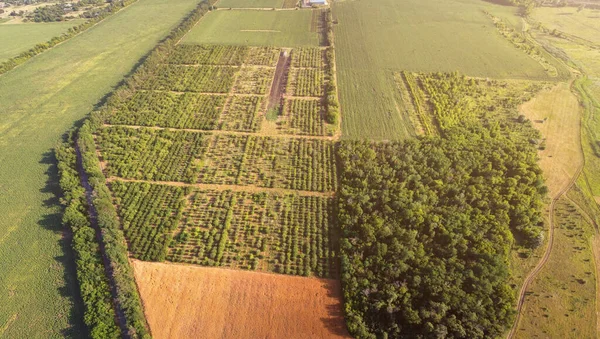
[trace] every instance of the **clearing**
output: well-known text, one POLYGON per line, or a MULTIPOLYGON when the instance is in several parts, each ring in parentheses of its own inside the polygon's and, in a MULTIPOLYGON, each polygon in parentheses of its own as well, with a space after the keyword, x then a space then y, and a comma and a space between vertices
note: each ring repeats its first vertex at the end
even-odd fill
POLYGON ((12 338, 61 337, 78 330, 72 328, 83 312, 74 309, 73 300, 75 289, 73 272, 65 270, 65 265, 71 265, 72 259, 65 256, 62 239, 61 212, 55 195, 58 190, 55 161, 50 152, 63 133, 86 115, 136 64, 146 54, 188 13, 196 6, 197 1, 181 0, 140 0, 73 39, 39 55, 13 70, 0 76, 0 162, 3 166, 0 175, 0 259, 2 306, 0 310, 0 335, 12 338))
POLYGON ((333 14, 338 23, 334 28, 336 43, 336 59, 343 116, 342 128, 345 138, 398 139, 412 135, 410 130, 406 130, 406 119, 401 112, 402 101, 393 87, 393 70, 419 72, 449 72, 456 71, 469 76, 503 78, 536 79, 549 79, 543 67, 531 57, 516 48, 499 34, 491 19, 483 13, 483 9, 503 18, 514 17, 515 8, 495 5, 479 0, 466 0, 456 1, 410 0, 404 1, 382 0, 375 5, 365 1, 346 1, 333 3, 333 14))
POLYGON ((520 106, 520 111, 533 122, 535 127, 540 131, 545 139, 545 149, 539 152, 540 158, 539 164, 543 171, 549 191, 549 195, 553 197, 573 178, 583 161, 583 156, 581 148, 581 132, 580 128, 581 110, 577 97, 571 92, 568 84, 562 83, 549 90, 543 91, 530 101, 520 106))
POLYGON ((540 7, 535 10, 532 16, 534 20, 542 22, 547 28, 578 36, 595 44, 600 45, 600 14, 600 10, 584 9, 580 11, 575 7, 540 7))
POLYGON ((333 280, 317 279, 193 266, 153 263, 134 260, 133 266, 148 321, 154 338, 190 338, 194 337, 217 338, 348 338, 341 310, 339 282, 333 280))
POLYGON ((307 10, 287 11, 269 11, 219 10, 208 13, 197 26, 192 29, 181 42, 185 44, 222 44, 268 46, 285 47, 320 46, 320 28, 313 26, 313 15, 318 15, 318 11, 307 10))
POLYGON ((0 24, 0 63, 34 47, 37 44, 47 42, 52 38, 66 32, 69 28, 81 24, 84 20, 72 20, 74 21, 49 23, 26 23, 17 25, 7 24, 0 24))

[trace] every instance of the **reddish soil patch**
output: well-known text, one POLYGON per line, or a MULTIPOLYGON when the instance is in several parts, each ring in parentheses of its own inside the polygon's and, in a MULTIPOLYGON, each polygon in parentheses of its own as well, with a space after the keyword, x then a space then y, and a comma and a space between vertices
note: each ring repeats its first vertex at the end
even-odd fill
POLYGON ((350 338, 346 330, 341 310, 340 291, 339 282, 332 280, 320 279, 185 265, 133 261, 136 279, 144 305, 147 318, 154 338, 321 338, 350 338))
POLYGON ((285 81, 290 66, 291 60, 288 50, 283 50, 280 54, 276 68, 274 79, 270 92, 268 102, 267 111, 272 109, 276 107, 281 104, 282 99, 285 88, 285 81))

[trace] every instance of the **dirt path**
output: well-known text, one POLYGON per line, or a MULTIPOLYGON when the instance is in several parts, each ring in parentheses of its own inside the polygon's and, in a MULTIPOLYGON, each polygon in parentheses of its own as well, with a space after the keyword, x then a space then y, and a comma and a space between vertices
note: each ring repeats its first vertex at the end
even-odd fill
POLYGON ((268 188, 251 185, 235 185, 213 184, 190 184, 182 182, 155 181, 132 179, 125 179, 118 177, 107 177, 107 182, 117 181, 156 184, 183 187, 192 187, 204 190, 216 190, 221 191, 228 190, 236 192, 248 192, 253 193, 264 192, 274 194, 297 195, 301 196, 320 197, 330 198, 335 196, 335 192, 326 192, 306 191, 278 188, 268 188))
POLYGON ((170 130, 185 131, 209 134, 210 135, 229 135, 252 136, 263 136, 280 138, 301 139, 320 140, 335 141, 337 137, 333 136, 320 136, 300 135, 259 133, 251 132, 232 131, 216 130, 206 130, 173 128, 169 128, 150 126, 122 125, 104 124, 103 127, 120 127, 136 129, 146 128, 154 130, 170 130))
POLYGON ((583 163, 578 169, 575 175, 571 179, 553 198, 550 205, 549 214, 549 223, 548 242, 543 256, 534 269, 527 276, 519 292, 516 317, 512 327, 507 337, 509 339, 514 338, 519 324, 522 308, 524 304, 528 287, 542 269, 548 260, 552 252, 552 247, 554 239, 554 216, 555 206, 558 200, 572 188, 583 169, 583 163))
POLYGON ((554 215, 557 201, 571 189, 582 172, 584 164, 583 153, 581 146, 581 110, 576 96, 571 92, 569 84, 561 83, 550 90, 544 91, 531 100, 520 107, 520 111, 528 118, 534 122, 535 127, 541 131, 542 136, 546 138, 546 148, 539 152, 540 158, 539 164, 543 171, 551 200, 549 208, 549 222, 548 241, 543 256, 534 268, 526 277, 517 296, 517 312, 515 320, 507 338, 514 338, 522 315, 522 309, 529 286, 546 264, 552 252, 554 239, 554 215))

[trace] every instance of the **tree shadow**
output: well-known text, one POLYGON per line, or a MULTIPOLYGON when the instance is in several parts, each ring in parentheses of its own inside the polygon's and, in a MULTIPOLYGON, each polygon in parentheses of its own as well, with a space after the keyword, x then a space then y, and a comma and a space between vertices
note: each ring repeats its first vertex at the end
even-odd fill
POLYGON ((343 302, 341 294, 341 287, 339 281, 333 280, 323 280, 323 286, 327 291, 327 296, 339 301, 339 303, 331 304, 326 305, 328 317, 320 319, 331 334, 340 337, 351 338, 347 329, 344 316, 342 309, 342 304, 343 302))
POLYGON ((72 304, 68 317, 69 327, 63 330, 61 334, 66 338, 78 338, 85 337, 87 332, 83 319, 84 307, 77 280, 76 271, 75 257, 71 247, 71 243, 72 235, 69 229, 62 228, 62 215, 64 207, 60 202, 60 198, 62 195, 59 184, 59 177, 56 158, 53 150, 49 150, 43 154, 40 163, 48 166, 45 173, 47 177, 46 184, 40 191, 43 193, 50 194, 50 197, 43 202, 45 207, 52 211, 52 212, 43 216, 38 222, 41 227, 61 235, 59 243, 62 255, 55 257, 56 263, 63 268, 64 276, 63 274, 64 285, 59 288, 60 295, 68 299, 72 304))

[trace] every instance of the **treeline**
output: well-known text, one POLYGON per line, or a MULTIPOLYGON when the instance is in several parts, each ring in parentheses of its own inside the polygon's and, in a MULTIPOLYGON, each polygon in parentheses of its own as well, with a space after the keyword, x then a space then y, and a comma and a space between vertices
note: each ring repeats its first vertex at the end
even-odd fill
POLYGON ((4 62, 0 63, 0 75, 1 75, 24 63, 28 60, 37 55, 71 38, 93 26, 107 17, 117 12, 123 8, 133 3, 138 0, 124 0, 112 2, 109 6, 104 8, 93 18, 77 26, 71 28, 60 36, 54 37, 47 42, 38 44, 27 51, 23 52, 17 56, 10 59, 4 62))
POLYGON ((335 61, 334 50, 333 43, 334 45, 333 36, 333 19, 331 9, 329 8, 325 10, 326 31, 325 35, 326 39, 326 43, 328 47, 326 51, 326 58, 325 73, 326 87, 325 100, 326 112, 325 119, 327 123, 336 125, 339 122, 340 110, 334 73, 335 61))
POLYGON ((60 178, 60 185, 63 195, 61 201, 65 207, 62 220, 64 226, 69 228, 72 234, 72 246, 76 259, 77 279, 85 308, 84 315, 84 320, 89 330, 90 337, 95 339, 114 338, 120 338, 120 331, 115 322, 115 312, 113 308, 109 284, 102 258, 96 232, 91 225, 88 212, 89 207, 86 200, 84 188, 82 187, 77 169, 77 157, 73 142, 73 137, 70 133, 66 142, 59 145, 55 150, 60 178))
POLYGON ((119 98, 130 95, 130 87, 137 77, 142 77, 149 69, 153 69, 173 48, 178 40, 207 12, 211 4, 203 1, 179 26, 172 31, 170 35, 153 50, 133 76, 117 89, 107 101, 107 105, 97 111, 93 112, 78 131, 77 146, 81 154, 81 162, 88 182, 93 192, 92 208, 95 212, 105 257, 108 263, 109 280, 114 284, 113 289, 116 293, 114 302, 117 310, 117 318, 123 317, 127 333, 122 334, 131 338, 150 338, 151 336, 144 314, 141 300, 135 282, 133 270, 129 263, 127 243, 123 233, 110 191, 106 185, 106 179, 101 170, 93 134, 103 123, 112 104, 119 101, 119 98))
POLYGON ((350 332, 360 338, 493 338, 501 335, 513 319, 514 294, 508 283, 508 262, 511 245, 526 232, 528 238, 539 241, 542 229, 541 206, 545 190, 534 147, 510 141, 509 137, 485 127, 450 127, 443 138, 431 137, 415 140, 379 144, 355 141, 342 142, 338 153, 341 165, 341 188, 339 192, 339 222, 343 235, 341 243, 342 276, 347 322, 350 332))

